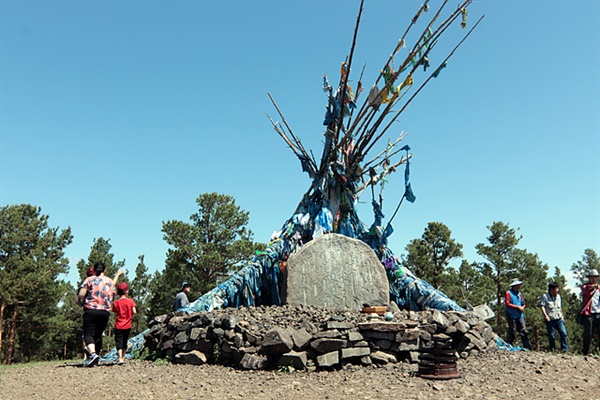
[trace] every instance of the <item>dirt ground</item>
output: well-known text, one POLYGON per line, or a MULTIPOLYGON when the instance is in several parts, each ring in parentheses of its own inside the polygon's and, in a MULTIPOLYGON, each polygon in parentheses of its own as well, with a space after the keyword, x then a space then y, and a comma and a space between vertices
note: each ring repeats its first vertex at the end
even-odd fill
POLYGON ((214 365, 195 366, 170 364, 158 365, 148 362, 130 361, 124 366, 106 365, 90 368, 68 365, 33 365, 7 369, 0 376, 0 399, 101 399, 105 398, 126 399, 253 399, 257 400, 316 399, 459 399, 562 399, 600 399, 600 358, 542 353, 499 351, 491 354, 482 355, 459 361, 458 368, 461 378, 446 380, 426 380, 415 375, 419 365, 403 363, 376 367, 349 366, 340 370, 325 372, 313 372, 241 371, 214 365))

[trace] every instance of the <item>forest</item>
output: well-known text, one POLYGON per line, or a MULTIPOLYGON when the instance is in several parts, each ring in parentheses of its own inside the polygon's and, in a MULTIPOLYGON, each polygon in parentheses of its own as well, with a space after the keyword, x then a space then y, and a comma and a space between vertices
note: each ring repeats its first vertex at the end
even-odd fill
MULTIPOLYGON (((50 225, 49 216, 43 214, 41 207, 28 204, 19 204, 0 207, 0 363, 7 364, 44 360, 75 359, 81 356, 81 307, 76 304, 77 286, 60 278, 75 266, 82 282, 87 269, 100 260, 106 265, 106 274, 112 277, 125 268, 125 261, 113 255, 110 238, 97 237, 91 244, 88 258, 71 267, 64 251, 74 239, 70 227, 60 230, 50 225)), ((506 222, 494 221, 487 228, 490 234, 475 246, 477 253, 484 261, 476 262, 463 259, 463 245, 453 238, 450 228, 442 222, 428 222, 421 237, 410 241, 399 257, 403 266, 447 295, 462 306, 487 304, 495 313, 495 318, 487 321, 500 337, 505 337, 504 296, 512 279, 517 278, 525 282, 521 290, 528 305, 525 311, 527 327, 534 350, 545 352, 548 348, 546 328, 539 305, 540 298, 548 289, 548 283, 555 282, 559 284, 571 352, 581 352, 582 327, 574 319, 581 305, 579 289, 570 289, 566 277, 558 266, 550 267, 534 253, 518 246, 523 236, 506 222)), ((198 211, 187 221, 162 221, 162 232, 169 247, 163 269, 150 273, 140 254, 133 274, 125 273, 121 279, 129 284, 130 296, 136 301, 138 313, 134 318, 132 336, 143 331, 154 317, 171 311, 172 301, 183 280, 192 284, 191 300, 197 298, 225 280, 243 266, 244 262, 265 248, 267 244, 255 242, 249 225, 249 213, 238 206, 231 195, 204 192, 196 200, 198 211)), ((600 268, 600 259, 595 249, 584 249, 580 260, 574 260, 569 269, 578 285, 587 282, 587 271, 600 268)), ((104 352, 114 347, 113 330, 114 316, 105 331, 104 352)), ((599 354, 598 340, 592 340, 592 353, 599 354)))

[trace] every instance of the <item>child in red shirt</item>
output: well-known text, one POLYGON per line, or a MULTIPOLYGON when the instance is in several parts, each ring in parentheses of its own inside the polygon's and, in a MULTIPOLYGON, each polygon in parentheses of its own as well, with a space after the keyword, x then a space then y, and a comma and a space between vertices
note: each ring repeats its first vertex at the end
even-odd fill
POLYGON ((127 347, 127 343, 132 325, 133 315, 136 314, 136 304, 132 299, 127 297, 128 293, 128 286, 126 282, 122 282, 117 285, 117 293, 118 299, 113 302, 112 307, 112 311, 116 313, 115 332, 115 342, 119 360, 116 365, 123 365, 125 361, 124 357, 127 347))

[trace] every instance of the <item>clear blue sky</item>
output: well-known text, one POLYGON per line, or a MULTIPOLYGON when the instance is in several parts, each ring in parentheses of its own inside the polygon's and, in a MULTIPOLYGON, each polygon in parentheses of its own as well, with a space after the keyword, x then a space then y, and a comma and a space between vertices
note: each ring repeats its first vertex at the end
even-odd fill
MULTIPOLYGON (((27 203, 42 207, 52 227, 71 228, 75 239, 67 249, 74 277, 76 260, 87 258, 94 238, 109 238, 117 261, 124 259, 131 278, 141 253, 151 271, 163 268, 167 246, 161 235, 162 221, 187 219, 197 210, 195 200, 199 194, 213 191, 232 195, 249 214, 256 241, 265 241, 290 217, 310 183, 298 161, 273 130, 266 114, 279 119, 266 94, 273 94, 293 130, 315 154, 320 154, 326 98, 322 90, 322 72, 337 82, 339 67, 350 47, 359 1, 0 1, 0 205, 27 203)), ((410 132, 404 142, 412 147, 412 185, 418 201, 404 204, 395 220, 389 247, 400 256, 409 240, 420 237, 429 221, 440 221, 449 226, 469 261, 482 261, 473 248, 490 234, 486 226, 502 220, 524 236, 519 246, 539 255, 544 262, 567 273, 586 248, 600 249, 600 1, 513 1, 475 1, 469 11, 469 24, 485 13, 483 22, 453 57, 438 79, 432 81, 402 115, 390 137, 395 138, 401 130, 410 132)), ((366 62, 364 84, 369 88, 421 1, 366 1, 351 78, 355 79, 366 62)), ((385 193, 384 213, 391 215, 402 192, 402 174, 396 174, 385 193)), ((369 225, 373 218, 367 207, 360 217, 369 225)), ((431 54, 436 64, 444 51, 431 54)), ((463 33, 456 26, 450 38, 463 33)))

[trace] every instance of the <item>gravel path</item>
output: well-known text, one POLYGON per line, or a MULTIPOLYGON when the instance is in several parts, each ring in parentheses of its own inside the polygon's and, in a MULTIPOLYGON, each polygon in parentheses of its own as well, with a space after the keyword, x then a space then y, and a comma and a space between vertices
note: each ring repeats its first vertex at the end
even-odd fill
POLYGON ((458 361, 458 368, 461 378, 448 380, 427 380, 415 376, 418 366, 403 363, 378 367, 366 367, 350 366, 341 370, 326 372, 291 372, 241 371, 214 365, 195 366, 185 365, 155 365, 151 363, 130 361, 125 366, 107 365, 86 369, 74 366, 36 365, 7 369, 0 376, 0 399, 99 399, 106 398, 129 399, 251 399, 259 400, 314 399, 455 399, 459 398, 480 399, 600 399, 600 358, 530 352, 499 352, 458 361))

